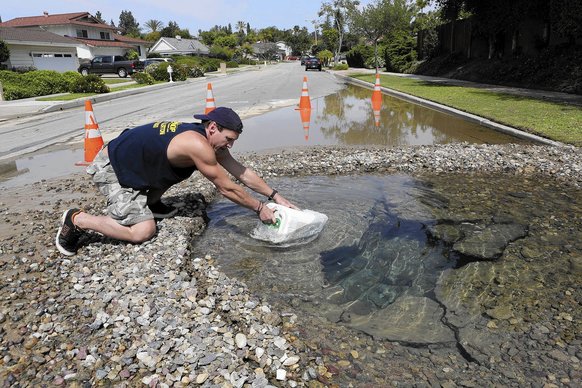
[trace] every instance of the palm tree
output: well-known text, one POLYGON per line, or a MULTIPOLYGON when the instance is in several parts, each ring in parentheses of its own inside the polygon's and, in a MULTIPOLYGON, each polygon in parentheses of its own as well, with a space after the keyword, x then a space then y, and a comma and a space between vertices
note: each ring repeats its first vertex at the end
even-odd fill
POLYGON ((152 32, 156 32, 162 29, 163 28, 163 24, 161 21, 153 19, 151 19, 146 22, 145 23, 146 28, 147 28, 152 32))
POLYGON ((243 21, 238 21, 236 24, 236 28, 239 34, 244 35, 247 23, 243 21))

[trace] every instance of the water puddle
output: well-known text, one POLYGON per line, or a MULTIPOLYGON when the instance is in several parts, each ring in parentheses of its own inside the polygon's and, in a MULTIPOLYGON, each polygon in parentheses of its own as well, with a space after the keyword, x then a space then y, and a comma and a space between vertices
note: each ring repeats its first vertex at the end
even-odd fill
POLYGON ((249 235, 258 222, 252 213, 225 200, 213 204, 209 210, 210 224, 204 235, 195 241, 194 254, 210 254, 216 257, 223 271, 246 282, 250 289, 273 303, 312 315, 326 318, 331 326, 339 324, 384 339, 417 345, 456 343, 459 335, 457 322, 481 318, 488 310, 504 311, 518 322, 530 320, 531 311, 551 303, 566 289, 578 289, 581 285, 580 278, 570 271, 571 261, 582 254, 582 198, 577 191, 555 190, 553 183, 519 177, 451 175, 416 178, 407 175, 291 178, 274 180, 273 184, 299 205, 325 214, 330 218, 319 238, 305 245, 294 247, 279 247, 252 239, 249 235), (546 282, 553 285, 547 291, 540 287, 546 282), (447 317, 454 310, 455 319, 447 317))
POLYGON ((77 166, 74 164, 84 159, 84 149, 65 149, 44 153, 36 153, 8 162, 0 163, 0 188, 7 188, 21 186, 45 179, 55 178, 65 176, 72 173, 85 171, 82 166, 77 166))
MULTIPOLYGON (((282 108, 244 120, 245 128, 243 134, 236 143, 233 149, 233 153, 270 151, 285 148, 324 145, 358 146, 363 145, 389 146, 410 145, 429 145, 459 142, 499 144, 527 142, 467 121, 385 95, 374 101, 370 90, 352 85, 348 85, 338 93, 311 100, 311 111, 297 110, 293 107, 282 108)), ((0 164, 0 187, 10 187, 19 186, 45 179, 63 176, 82 170, 74 164, 83 159, 83 151, 81 143, 78 149, 70 149, 70 144, 63 144, 61 148, 53 147, 15 160, 0 164)))
POLYGON ((311 100, 311 112, 297 110, 293 107, 281 108, 265 114, 245 120, 245 130, 232 149, 237 152, 257 151, 293 147, 324 145, 358 146, 365 145, 390 146, 415 145, 428 145, 464 142, 483 144, 528 143, 522 140, 464 120, 460 118, 446 114, 385 95, 378 101, 372 101, 372 91, 348 84, 341 92, 311 100))

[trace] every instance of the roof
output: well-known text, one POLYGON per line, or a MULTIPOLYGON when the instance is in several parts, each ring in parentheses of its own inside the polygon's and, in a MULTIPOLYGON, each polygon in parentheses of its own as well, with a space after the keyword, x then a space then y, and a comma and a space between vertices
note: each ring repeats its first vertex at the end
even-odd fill
POLYGON ((154 49, 161 41, 164 41, 176 51, 181 52, 194 52, 207 53, 209 52, 209 48, 197 39, 189 39, 179 38, 181 39, 173 38, 163 37, 154 45, 154 49))
POLYGON ((69 38, 43 30, 39 28, 16 28, 0 27, 0 39, 10 43, 25 42, 32 42, 58 44, 72 46, 79 46, 79 42, 74 39, 69 38))
POLYGON ((117 28, 101 22, 87 12, 77 12, 75 13, 58 14, 50 15, 46 13, 43 15, 39 16, 19 17, 0 23, 0 27, 27 27, 53 25, 65 25, 70 24, 94 27, 111 30, 117 30, 117 28))
POLYGON ((78 38, 74 39, 88 46, 95 47, 114 47, 133 48, 136 46, 134 45, 116 40, 108 40, 94 39, 78 38))

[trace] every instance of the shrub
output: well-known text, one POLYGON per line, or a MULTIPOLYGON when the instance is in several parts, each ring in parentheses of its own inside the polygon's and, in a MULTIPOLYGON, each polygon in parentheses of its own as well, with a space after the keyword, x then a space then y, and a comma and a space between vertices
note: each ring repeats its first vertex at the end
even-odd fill
POLYGON ((76 83, 83 77, 81 74, 75 71, 67 71, 62 74, 62 76, 65 80, 66 81, 68 86, 67 89, 68 92, 72 92, 76 83))
POLYGON ((369 69, 374 69, 377 65, 379 69, 380 68, 384 68, 385 66, 385 59, 379 54, 376 63, 376 58, 373 56, 365 60, 364 66, 369 69))
POLYGON ((385 53, 386 71, 393 71, 403 73, 408 71, 415 63, 417 59, 416 46, 415 38, 405 32, 399 32, 394 34, 390 42, 386 47, 385 53))
POLYGON ((90 74, 84 77, 83 77, 76 82, 73 88, 73 92, 78 93, 107 93, 110 91, 109 88, 99 76, 95 74, 90 74))
POLYGON ((134 49, 127 51, 126 58, 129 60, 139 60, 139 55, 136 50, 132 50, 134 49))
POLYGON ((155 83, 155 80, 152 75, 145 72, 138 72, 133 74, 132 73, 131 77, 136 83, 141 84, 146 84, 150 85, 155 83))
POLYGON ((37 69, 37 68, 33 66, 20 66, 16 67, 12 67, 12 69, 11 70, 18 73, 25 73, 38 70, 37 69))
POLYGON ((147 71, 146 72, 150 74, 156 81, 169 81, 169 75, 167 71, 167 69, 168 63, 164 62, 162 62, 158 64, 153 64, 149 65, 146 67, 147 71))
POLYGON ((226 67, 229 68, 238 68, 239 66, 239 64, 237 62, 233 61, 229 61, 226 63, 226 67))
POLYGON ((22 79, 25 84, 31 86, 37 96, 68 92, 69 90, 69 84, 66 78, 61 75, 63 74, 50 70, 41 70, 37 71, 33 71, 22 74, 22 79))
POLYGON ((15 100, 24 98, 35 97, 35 91, 28 85, 8 84, 3 85, 4 91, 4 98, 7 100, 15 100))
POLYGON ((198 67, 190 67, 189 73, 189 77, 192 78, 203 77, 204 75, 204 73, 202 69, 198 67))
POLYGON ((357 68, 364 68, 367 60, 374 57, 374 47, 367 45, 360 44, 355 46, 350 50, 346 54, 346 58, 349 66, 357 68))
POLYGON ((348 68, 349 68, 347 64, 336 64, 338 65, 334 66, 333 70, 348 70, 348 68))
POLYGON ((10 51, 7 45, 4 41, 0 39, 0 62, 7 62, 10 57, 10 51))

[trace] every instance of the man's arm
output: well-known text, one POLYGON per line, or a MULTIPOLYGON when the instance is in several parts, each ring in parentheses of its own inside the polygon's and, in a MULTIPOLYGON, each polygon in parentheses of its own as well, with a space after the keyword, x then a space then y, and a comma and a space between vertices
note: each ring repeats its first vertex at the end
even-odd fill
POLYGON ((241 186, 232 181, 218 163, 213 149, 207 144, 203 142, 192 142, 188 148, 189 154, 200 173, 212 182, 223 196, 236 203, 257 212, 261 221, 267 221, 274 222, 275 218, 272 210, 265 206, 258 200, 249 195, 241 186))
MULTIPOLYGON (((270 186, 251 169, 243 165, 235 159, 232 156, 226 148, 217 152, 216 155, 217 161, 231 174, 249 188, 254 191, 267 197, 271 196, 274 191, 270 186)), ((278 204, 296 209, 299 208, 283 197, 280 193, 276 192, 271 198, 278 204)))

